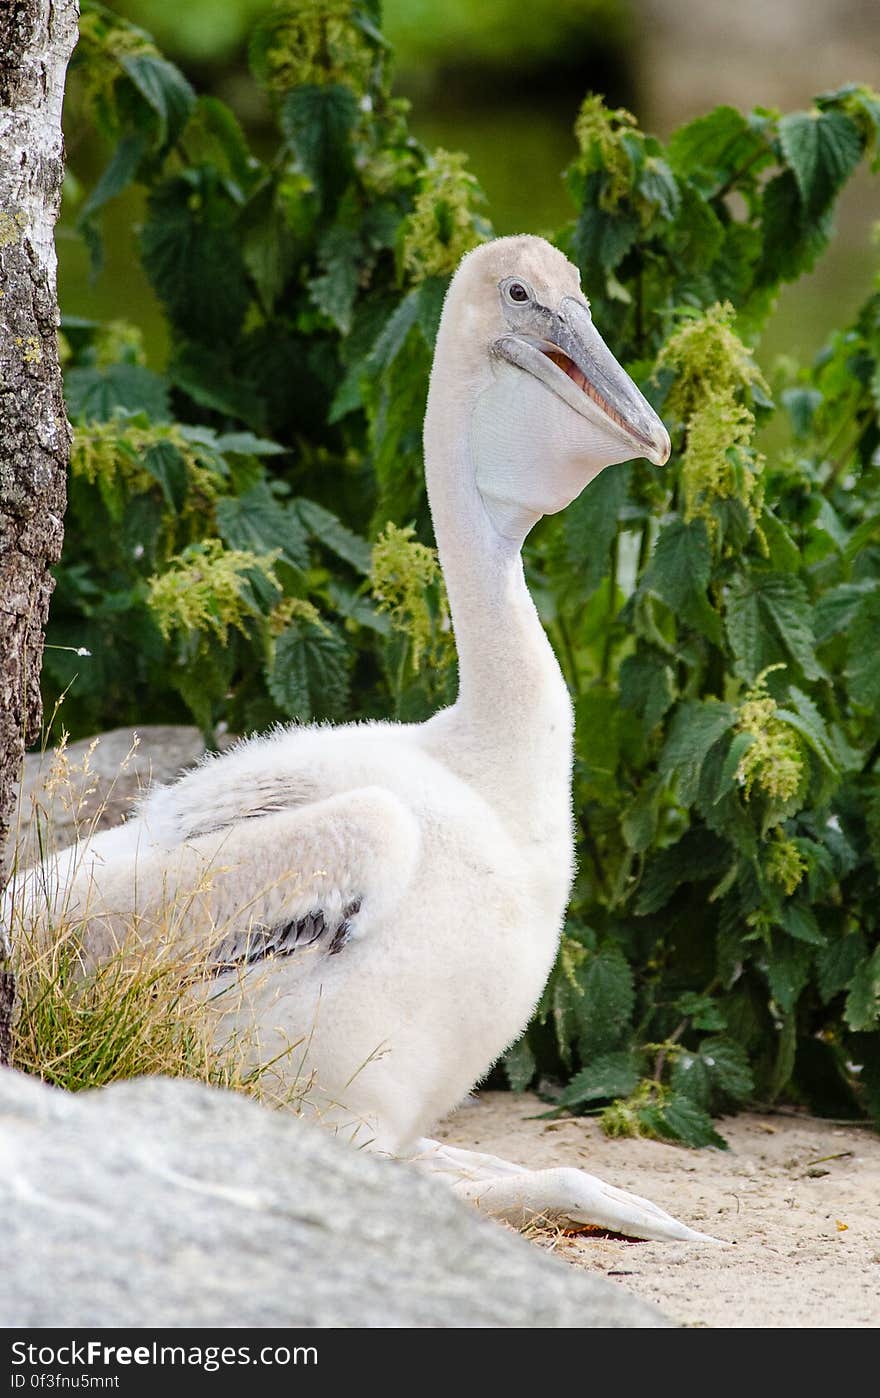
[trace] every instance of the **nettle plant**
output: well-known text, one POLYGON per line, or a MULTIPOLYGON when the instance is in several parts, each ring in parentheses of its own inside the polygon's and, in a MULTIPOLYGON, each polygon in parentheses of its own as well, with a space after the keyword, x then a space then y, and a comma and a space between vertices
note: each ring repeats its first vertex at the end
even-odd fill
MULTIPOLYGON (((558 1110, 601 1111, 605 1128, 718 1145, 712 1114, 784 1094, 823 1114, 880 1119, 880 646, 880 291, 808 367, 787 359, 768 386, 752 352, 781 284, 810 269, 828 241, 836 195, 862 160, 877 163, 880 97, 857 85, 819 97, 810 112, 716 110, 677 131, 665 147, 591 95, 576 118, 579 154, 565 176, 576 213, 556 241, 579 266, 601 331, 667 421, 676 450, 663 472, 640 462, 607 471, 562 517, 542 522, 526 550, 530 585, 576 701, 579 873, 559 958, 531 1028, 503 1065, 514 1088, 536 1083, 558 1110), (774 449, 766 459, 759 443, 772 417, 774 449)), ((109 164, 78 210, 78 224, 99 263, 101 208, 134 180, 148 192, 137 252, 167 315, 172 349, 163 374, 146 367, 136 327, 65 321, 68 402, 75 429, 68 533, 48 637, 46 688, 68 687, 65 721, 80 733, 121 722, 195 719, 211 740, 220 722, 241 733, 283 720, 424 716, 455 695, 454 654, 422 486, 421 427, 433 342, 446 284, 461 254, 491 232, 463 156, 424 150, 407 132, 405 104, 390 95, 387 50, 374 0, 305 0, 275 8, 255 32, 249 57, 278 124, 276 151, 257 159, 231 111, 216 99, 198 96, 144 35, 98 7, 86 7, 72 81, 72 123, 93 122, 108 140, 109 164)))
POLYGON ((68 405, 75 429, 66 558, 59 572, 46 674, 53 689, 71 684, 64 717, 75 732, 113 722, 193 716, 209 736, 221 720, 242 733, 288 718, 325 719, 422 712, 449 698, 455 686, 450 667, 416 663, 435 651, 448 657, 436 562, 398 544, 374 555, 370 542, 391 522, 427 524, 421 476, 421 427, 432 348, 446 284, 462 254, 491 231, 478 212, 482 195, 459 154, 426 153, 407 132, 404 103, 390 96, 387 57, 376 6, 306 2, 272 11, 252 37, 250 61, 279 126, 278 148, 269 161, 254 156, 232 112, 215 98, 199 96, 143 33, 99 6, 85 6, 71 77, 69 126, 95 125, 108 143, 110 162, 79 208, 77 223, 100 267, 102 208, 135 181, 148 191, 137 251, 168 318, 173 351, 163 375, 146 368, 137 327, 63 320, 68 405), (401 624, 413 587, 428 590, 433 643, 424 651, 401 624))

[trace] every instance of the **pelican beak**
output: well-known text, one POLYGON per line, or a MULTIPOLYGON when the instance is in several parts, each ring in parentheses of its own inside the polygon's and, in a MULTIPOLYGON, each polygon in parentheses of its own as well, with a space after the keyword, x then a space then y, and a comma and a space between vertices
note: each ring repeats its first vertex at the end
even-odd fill
POLYGON ((573 297, 564 297, 557 312, 542 306, 535 307, 535 334, 516 333, 496 342, 497 352, 538 377, 583 416, 594 419, 599 413, 606 426, 633 446, 632 456, 643 456, 660 467, 668 460, 671 448, 668 432, 655 411, 614 357, 593 324, 587 304, 573 297))

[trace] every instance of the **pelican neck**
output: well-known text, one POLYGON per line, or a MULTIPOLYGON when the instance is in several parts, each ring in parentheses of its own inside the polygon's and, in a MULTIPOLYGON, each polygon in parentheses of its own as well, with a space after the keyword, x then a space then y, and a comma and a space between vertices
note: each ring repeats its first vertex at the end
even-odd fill
POLYGON ((521 549, 523 539, 502 534, 494 523, 478 490, 467 427, 441 434, 438 429, 437 403, 426 421, 426 479, 437 545, 446 585, 459 663, 459 694, 443 725, 447 751, 466 752, 467 779, 483 784, 511 807, 527 801, 537 809, 549 806, 568 819, 572 755, 572 710, 567 688, 525 582, 521 549))

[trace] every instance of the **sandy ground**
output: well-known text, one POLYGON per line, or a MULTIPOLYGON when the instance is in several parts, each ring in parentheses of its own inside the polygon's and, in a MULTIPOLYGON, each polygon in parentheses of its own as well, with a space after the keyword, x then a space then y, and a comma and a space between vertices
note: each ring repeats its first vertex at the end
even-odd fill
POLYGON ((846 1328, 880 1326, 880 1137, 869 1130, 838 1125, 805 1116, 744 1114, 718 1123, 730 1149, 694 1151, 649 1140, 608 1140, 593 1119, 536 1120, 548 1108, 534 1096, 489 1092, 462 1106, 435 1134, 455 1145, 482 1150, 534 1168, 563 1164, 580 1166, 612 1183, 647 1197, 690 1224, 726 1241, 729 1246, 635 1242, 604 1236, 536 1232, 535 1241, 570 1263, 609 1277, 634 1294, 658 1304, 668 1316, 685 1325, 701 1327, 846 1328))

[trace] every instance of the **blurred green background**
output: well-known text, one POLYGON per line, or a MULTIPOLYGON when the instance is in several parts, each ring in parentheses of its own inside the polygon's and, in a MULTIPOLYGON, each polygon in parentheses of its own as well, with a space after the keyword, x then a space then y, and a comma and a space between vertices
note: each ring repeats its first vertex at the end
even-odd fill
MULTIPOLYGON (((559 174, 574 153, 572 122, 584 92, 602 91, 611 105, 628 105, 646 128, 665 138, 677 125, 721 101, 746 108, 759 103, 787 109, 807 106, 815 93, 850 80, 880 85, 880 7, 870 0, 736 0, 555 0, 385 0, 385 30, 396 51, 397 90, 412 101, 411 128, 427 145, 464 150, 488 197, 488 212, 498 233, 558 228, 572 213, 559 174)), ((69 176, 59 238, 59 289, 65 314, 134 320, 144 328, 149 358, 161 367, 166 349, 162 319, 131 248, 142 205, 134 192, 116 201, 106 213, 106 265, 97 280, 90 276, 87 252, 72 227, 82 182, 92 182, 109 154, 75 124, 68 128, 69 176)), ((111 0, 107 7, 145 27, 200 91, 217 93, 232 105, 258 147, 271 141, 268 109, 247 68, 247 34, 272 0, 111 0)), ((837 214, 838 236, 816 273, 782 295, 760 351, 767 365, 781 352, 807 359, 862 299, 879 260, 870 233, 880 214, 880 179, 861 176, 846 193, 837 214)))

